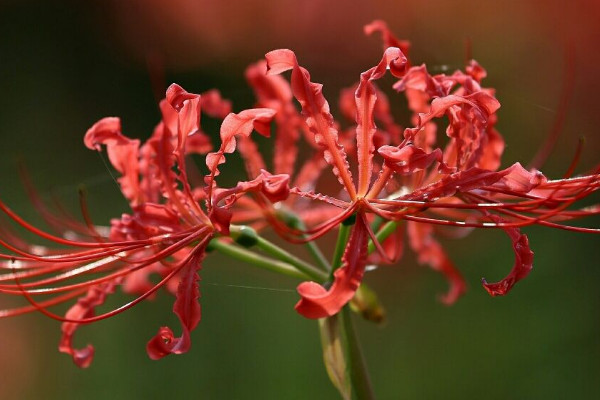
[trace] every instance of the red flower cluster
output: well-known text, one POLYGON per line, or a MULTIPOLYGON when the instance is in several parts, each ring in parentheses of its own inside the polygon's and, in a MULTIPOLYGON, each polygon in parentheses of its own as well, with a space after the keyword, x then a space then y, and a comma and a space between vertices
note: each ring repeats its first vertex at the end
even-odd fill
POLYGON ((182 335, 177 338, 169 327, 162 327, 146 346, 151 359, 186 352, 190 346, 190 333, 200 321, 198 274, 210 240, 226 240, 232 224, 246 224, 258 230, 270 227, 291 243, 308 243, 354 219, 339 268, 330 271, 333 281, 300 283, 297 311, 309 319, 333 316, 356 295, 368 262, 392 263, 401 258, 405 228, 410 247, 418 254, 418 261, 444 273, 451 286, 441 301, 452 304, 465 290, 465 282, 435 237, 435 226, 502 228, 512 242, 516 262, 508 275, 498 283, 482 283, 491 295, 504 295, 532 270, 533 254, 521 227, 535 224, 597 234, 597 229, 566 226, 563 222, 599 213, 599 206, 573 210, 570 205, 600 189, 600 175, 595 171, 585 176, 549 180, 536 169, 527 170, 518 163, 499 170, 504 141, 494 127, 500 105, 492 89, 480 86, 487 72, 474 61, 450 75, 431 75, 424 65, 412 67, 407 58, 409 43, 397 40, 379 20, 365 27, 366 32, 382 31, 385 48, 381 62, 361 74, 358 84, 342 92, 339 103, 341 113, 352 125, 345 129, 333 118, 321 84, 314 83, 291 50, 276 50, 266 54, 266 60, 249 67, 245 75, 256 94, 259 107, 231 114, 231 105, 215 91, 194 95, 173 84, 160 104, 162 119, 145 144, 122 135, 119 118, 104 118, 85 133, 85 146, 100 151, 104 144, 113 167, 122 175, 117 179, 132 211, 112 221, 109 233, 94 225, 84 212, 85 223, 52 216, 34 195, 34 203, 58 234, 51 234, 32 226, 0 202, 1 210, 21 227, 68 249, 54 249, 28 244, 7 227, 2 227, 0 244, 8 250, 0 267, 8 271, 0 277, 0 292, 27 297, 30 306, 0 312, 3 317, 37 310, 63 323, 59 350, 71 355, 78 366, 87 367, 93 358, 93 348, 73 349, 72 340, 77 327, 120 313, 165 287, 177 297, 173 309, 181 323, 182 335), (392 87, 407 96, 413 126, 403 130, 393 119, 387 96, 374 83, 388 71, 399 80, 392 87), (243 159, 250 178, 231 188, 220 188, 216 182, 227 155, 237 150, 243 159), (253 129, 268 138, 272 122, 276 125, 271 173, 251 136, 253 129), (117 287, 139 297, 117 309, 96 316, 94 312, 117 287), (209 137, 201 130, 200 113, 222 119, 219 148, 213 152, 209 137), (205 155, 208 175, 191 184, 189 154, 205 155), (48 311, 50 307, 67 301, 79 297, 64 317, 48 311), (326 173, 329 166, 340 187, 325 193, 315 191, 322 185, 331 186, 326 173), (301 138, 309 150, 306 157, 300 155, 301 138), (286 220, 291 214, 302 223, 292 226, 286 220), (291 70, 290 84, 279 75, 291 70), (441 124, 448 120, 444 135, 437 134, 441 124), (158 274, 162 279, 155 285, 148 276, 158 274), (438 136, 446 138, 442 148, 438 136), (370 255, 369 246, 378 250, 370 255))

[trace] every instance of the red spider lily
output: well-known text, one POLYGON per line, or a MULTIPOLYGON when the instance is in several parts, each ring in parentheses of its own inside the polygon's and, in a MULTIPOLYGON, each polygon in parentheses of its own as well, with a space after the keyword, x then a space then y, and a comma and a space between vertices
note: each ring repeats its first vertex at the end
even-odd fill
MULTIPOLYGON (((336 314, 353 296, 361 281, 367 260, 368 238, 372 241, 383 259, 389 261, 399 255, 398 242, 380 244, 370 225, 373 215, 392 221, 406 221, 410 245, 418 254, 419 260, 442 272, 450 281, 450 290, 441 300, 451 304, 466 290, 465 282, 432 234, 435 225, 503 229, 512 241, 516 260, 510 274, 498 283, 490 284, 484 281, 484 287, 492 295, 503 295, 531 271, 533 258, 526 236, 520 232, 519 227, 537 224, 584 232, 598 232, 597 230, 560 225, 556 222, 598 213, 597 207, 567 212, 567 206, 599 189, 599 173, 578 178, 549 181, 537 170, 526 171, 519 163, 498 171, 504 140, 494 128, 499 103, 493 96, 493 90, 482 88, 479 84, 487 72, 473 60, 464 72, 458 71, 451 75, 430 75, 424 66, 407 68, 407 60, 398 48, 388 46, 380 63, 362 74, 354 93, 354 102, 348 100, 348 90, 341 102, 345 116, 354 116, 358 181, 353 179, 342 137, 319 84, 311 82, 309 72, 299 65, 291 50, 275 50, 266 55, 269 76, 291 70, 291 90, 301 106, 305 124, 343 189, 342 195, 337 198, 295 187, 290 188, 290 194, 316 200, 341 209, 335 216, 304 231, 289 229, 275 222, 275 228, 292 242, 311 240, 324 234, 355 213, 357 217, 344 254, 342 267, 336 271, 331 285, 327 288, 316 282, 306 282, 297 287, 301 298, 295 308, 307 318, 321 318, 336 314), (387 130, 396 129, 385 98, 379 102, 380 93, 373 81, 382 77, 386 70, 401 78, 393 88, 406 92, 410 108, 415 112, 414 127, 405 129, 403 137, 379 131, 374 122, 378 119, 387 130), (445 133, 449 140, 444 149, 436 146, 437 119, 445 116, 450 121, 445 133), (397 247, 393 257, 386 253, 390 248, 397 247), (380 171, 373 179, 374 170, 380 171)), ((382 30, 386 44, 398 42, 381 22, 367 26, 367 32, 382 30)))
MULTIPOLYGON (((213 197, 206 195, 203 187, 190 187, 186 172, 185 155, 194 152, 203 154, 211 149, 209 138, 200 130, 200 112, 224 118, 220 135, 225 139, 220 153, 229 152, 226 138, 239 134, 249 134, 252 127, 259 123, 268 124, 272 110, 246 110, 238 114, 229 113, 230 104, 213 91, 200 95, 192 94, 173 84, 160 104, 162 118, 151 138, 140 147, 140 142, 122 135, 119 118, 104 118, 87 131, 84 141, 89 149, 101 150, 101 144, 106 146, 110 162, 121 175, 118 182, 124 195, 131 205, 132 212, 112 221, 109 235, 103 234, 93 225, 84 209, 85 224, 53 217, 33 193, 34 202, 49 222, 63 233, 68 231, 74 239, 68 239, 45 232, 29 224, 0 202, 0 209, 19 225, 42 238, 69 248, 60 250, 28 245, 16 235, 5 230, 0 244, 15 254, 0 254, 0 258, 7 260, 0 266, 10 271, 0 277, 0 292, 11 294, 24 295, 32 305, 1 312, 0 316, 11 316, 37 310, 63 323, 59 350, 71 355, 77 366, 88 367, 92 361, 94 349, 90 344, 81 350, 73 347, 73 336, 79 325, 100 320, 122 312, 154 294, 159 288, 166 286, 176 297, 173 310, 180 320, 182 335, 176 338, 170 328, 162 327, 147 346, 148 355, 154 359, 186 352, 190 346, 190 333, 200 321, 198 275, 208 242, 223 225, 220 216, 214 214, 213 197), (136 299, 114 310, 98 315, 94 312, 117 287, 121 286, 124 292, 137 295, 136 299), (77 303, 70 308, 64 317, 52 313, 48 308, 79 296, 77 303), (156 273, 162 278, 158 284, 151 283, 149 276, 156 273), (47 300, 37 301, 34 296, 54 296, 47 300), (201 200, 205 200, 205 209, 201 205, 201 200)), ((232 192, 264 189, 268 195, 271 186, 262 182, 232 192)), ((207 180, 209 192, 214 189, 213 178, 207 180)), ((208 159, 215 160, 216 152, 209 155, 208 159)))
POLYGON ((508 276, 496 283, 482 283, 491 295, 504 295, 532 270, 533 254, 521 227, 535 224, 582 232, 598 233, 598 229, 571 227, 563 222, 599 213, 600 206, 572 209, 574 203, 600 189, 599 171, 572 178, 573 165, 562 180, 549 180, 536 169, 527 170, 518 163, 499 170, 504 141, 495 128, 499 106, 493 91, 480 85, 487 72, 474 61, 451 75, 430 75, 424 65, 411 67, 405 55, 409 43, 397 40, 382 22, 377 21, 366 27, 366 32, 382 31, 385 49, 380 63, 362 73, 357 84, 343 92, 339 103, 343 115, 354 123, 346 130, 334 119, 320 84, 314 83, 291 50, 276 50, 266 54, 266 60, 248 68, 247 77, 258 98, 258 107, 231 114, 231 105, 214 90, 197 96, 176 85, 170 86, 160 107, 163 118, 145 144, 122 135, 119 118, 104 118, 87 131, 84 141, 87 148, 99 150, 106 146, 110 162, 121 175, 117 180, 132 212, 112 221, 109 233, 93 224, 82 201, 84 223, 52 215, 30 188, 33 203, 59 235, 50 234, 29 224, 0 201, 0 208, 10 219, 39 237, 68 248, 59 250, 30 245, 9 229, 1 227, 1 243, 11 254, 0 254, 5 274, 0 276, 0 292, 27 297, 30 306, 0 312, 3 317, 37 310, 63 323, 59 350, 71 355, 76 364, 86 368, 93 358, 93 348, 75 349, 72 340, 78 327, 119 313, 154 295, 163 285, 176 296, 173 310, 181 323, 181 336, 177 338, 169 327, 162 327, 146 346, 151 359, 186 352, 191 345, 190 333, 200 321, 198 273, 209 242, 218 235, 229 236, 231 223, 247 223, 261 229, 269 226, 291 243, 307 243, 354 219, 341 259, 341 267, 332 272, 332 282, 302 282, 298 287, 297 312, 311 319, 336 315, 355 295, 364 275, 370 246, 379 250, 370 261, 392 263, 402 255, 403 220, 410 247, 418 254, 418 261, 444 273, 451 285, 441 301, 452 304, 466 289, 465 282, 434 235, 436 226, 500 228, 510 237, 516 261, 508 276), (407 96, 413 127, 402 129, 395 123, 387 96, 374 84, 388 71, 399 80, 392 87, 407 96), (242 156, 250 179, 229 188, 220 188, 216 181, 227 156, 237 150, 242 156), (276 126, 272 174, 250 135, 254 130, 269 138, 272 121, 276 126), (96 316, 95 311, 117 287, 139 297, 121 307, 96 316), (222 119, 219 146, 215 151, 200 125, 201 112, 222 119), (195 182, 186 158, 191 152, 204 155, 209 174, 195 182), (316 193, 327 165, 341 187, 337 192, 316 193), (49 307, 77 298, 64 317, 49 311, 49 307), (312 152, 299 169, 299 139, 304 138, 312 152), (380 221, 387 221, 395 232, 380 243, 380 221), (448 120, 444 146, 437 143, 437 131, 444 118, 448 120), (280 217, 294 213, 304 223, 291 226, 280 217), (291 70, 290 83, 278 75, 291 70), (155 285, 150 278, 155 273, 162 279, 155 285), (300 103, 301 113, 295 108, 293 97, 300 103))

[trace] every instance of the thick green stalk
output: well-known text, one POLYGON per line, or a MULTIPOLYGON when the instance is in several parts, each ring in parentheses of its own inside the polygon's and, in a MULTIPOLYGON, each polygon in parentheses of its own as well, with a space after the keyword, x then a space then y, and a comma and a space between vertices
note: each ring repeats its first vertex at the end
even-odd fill
POLYGON ((375 398, 367 368, 362 351, 351 316, 350 308, 347 304, 338 315, 341 320, 341 327, 344 338, 344 351, 346 355, 348 374, 352 383, 354 398, 361 400, 374 400, 375 398))

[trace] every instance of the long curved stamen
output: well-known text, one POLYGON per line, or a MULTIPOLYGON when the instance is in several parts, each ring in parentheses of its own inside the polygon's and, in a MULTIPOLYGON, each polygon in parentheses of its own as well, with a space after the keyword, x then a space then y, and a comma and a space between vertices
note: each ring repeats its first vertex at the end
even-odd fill
POLYGON ((457 221, 445 220, 409 215, 405 215, 398 219, 403 219, 416 222, 436 225, 462 227, 483 228, 519 228, 535 224, 552 227, 564 230, 585 233, 600 233, 600 229, 592 228, 586 228, 569 226, 552 223, 544 220, 537 219, 524 222, 491 223, 482 223, 463 221, 457 221))
POLYGON ((0 259, 23 261, 27 261, 32 260, 46 262, 67 262, 86 261, 105 256, 110 256, 126 250, 131 250, 147 246, 147 244, 135 244, 128 247, 121 247, 109 249, 104 249, 93 252, 77 252, 72 255, 68 254, 62 254, 43 256, 36 255, 19 249, 0 239, 0 245, 19 255, 8 255, 0 253, 0 259))
MULTIPOLYGON (((0 200, 0 209, 8 216, 25 229, 40 237, 59 244, 75 247, 92 248, 99 248, 116 247, 126 245, 131 242, 121 241, 107 243, 87 242, 74 241, 55 236, 43 231, 28 223, 8 207, 0 200)), ((151 244, 153 240, 147 239, 145 240, 140 240, 140 242, 146 242, 147 244, 151 244)))
MULTIPOLYGON (((33 206, 36 210, 52 229, 54 229, 57 233, 62 234, 69 230, 85 235, 93 236, 85 225, 81 224, 80 222, 69 216, 65 215, 65 218, 58 217, 48 210, 40 195, 32 183, 30 177, 24 164, 20 163, 18 169, 19 175, 27 193, 27 195, 33 206)), ((60 211, 64 211, 62 207, 60 211)))
MULTIPOLYGON (((593 208, 589 211, 567 211, 559 210, 555 215, 554 213, 550 214, 541 210, 534 210, 540 215, 537 217, 531 217, 512 211, 507 208, 501 208, 496 210, 497 212, 525 221, 529 221, 530 225, 535 224, 561 229, 571 230, 581 232, 598 232, 599 230, 595 229, 589 231, 588 228, 584 228, 568 226, 555 223, 548 221, 551 219, 558 218, 562 220, 569 220, 580 217, 600 214, 600 208, 593 208)), ((466 196, 485 199, 487 201, 494 201, 475 194, 470 193, 466 196)))
MULTIPOLYGON (((67 294, 58 296, 52 299, 37 303, 41 307, 46 308, 63 303, 84 293, 87 291, 87 288, 82 288, 84 289, 77 290, 67 294)), ((29 313, 38 311, 39 307, 30 305, 26 306, 17 308, 0 310, 0 318, 4 318, 21 315, 29 313)))
POLYGON ((17 260, 22 261, 35 260, 45 262, 62 262, 85 261, 91 260, 105 256, 110 256, 122 251, 127 251, 142 247, 158 245, 164 241, 172 241, 187 236, 193 232, 197 228, 191 228, 184 231, 173 234, 163 234, 148 239, 114 242, 105 242, 103 248, 90 250, 73 252, 74 253, 63 253, 47 255, 38 255, 19 249, 0 239, 0 245, 1 245, 22 256, 8 255, 0 253, 0 259, 17 260))
MULTIPOLYGON (((206 237, 187 255, 185 259, 180 262, 177 267, 149 290, 132 301, 125 304, 112 311, 87 318, 77 319, 69 319, 49 311, 40 303, 36 302, 28 291, 22 290, 21 292, 24 296, 36 310, 57 321, 84 324, 90 323, 105 319, 121 313, 136 305, 153 294, 162 287, 179 272, 194 255, 194 251, 202 247, 210 238, 206 237)), ((21 285, 17 279, 17 285, 21 285)))
MULTIPOLYGON (((94 285, 106 282, 131 274, 131 273, 146 267, 170 255, 186 246, 201 237, 209 228, 205 228, 197 233, 181 241, 176 243, 157 253, 152 257, 145 260, 141 264, 136 264, 127 268, 117 270, 117 271, 103 277, 89 280, 84 282, 61 286, 57 287, 37 289, 28 291, 31 294, 48 294, 66 291, 94 285)), ((77 273, 84 273, 87 271, 83 268, 77 273)), ((206 237, 201 240, 205 241, 206 237)))

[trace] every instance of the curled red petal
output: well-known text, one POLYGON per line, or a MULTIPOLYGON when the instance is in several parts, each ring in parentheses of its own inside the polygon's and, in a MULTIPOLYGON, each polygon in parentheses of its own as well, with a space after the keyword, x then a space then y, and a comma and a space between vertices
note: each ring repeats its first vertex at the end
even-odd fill
POLYGON ((470 76, 478 82, 480 83, 487 75, 487 71, 476 61, 471 59, 465 69, 468 75, 470 76))
POLYGON ((358 193, 360 197, 366 194, 370 183, 373 169, 372 159, 375 148, 373 140, 376 129, 374 118, 374 110, 377 99, 377 92, 372 82, 383 77, 388 67, 394 75, 399 77, 404 71, 406 64, 406 58, 398 48, 391 47, 386 49, 380 62, 375 66, 361 74, 360 83, 355 92, 356 116, 356 131, 357 151, 359 163, 359 176, 358 193))
POLYGON ((409 145, 400 148, 393 146, 381 146, 378 150, 379 154, 383 157, 387 165, 397 173, 405 175, 418 171, 426 169, 434 162, 440 163, 439 168, 440 172, 447 174, 454 172, 456 170, 447 166, 443 161, 443 156, 442 152, 439 148, 427 154, 423 149, 415 146, 409 145))
POLYGON ((121 123, 119 117, 105 117, 97 122, 90 128, 89 128, 84 137, 84 143, 87 148, 98 151, 102 150, 100 144, 117 143, 124 144, 131 140, 122 135, 121 130, 121 123))
POLYGON ((245 181, 239 182, 235 187, 228 189, 219 189, 215 190, 212 202, 213 206, 209 215, 216 229, 225 235, 229 234, 229 227, 232 217, 230 209, 241 194, 253 192, 262 194, 272 203, 286 200, 289 196, 290 192, 289 181, 289 175, 285 174, 272 175, 267 171, 261 170, 260 175, 251 181, 245 181), (224 205, 219 204, 224 201, 224 205))
POLYGON ((475 103, 480 109, 484 110, 487 116, 491 115, 497 112, 500 107, 499 101, 492 95, 486 91, 481 90, 464 97, 467 99, 475 103))
POLYGON ((198 98, 200 96, 195 94, 185 91, 182 87, 177 84, 173 83, 167 88, 166 95, 166 100, 176 111, 180 111, 183 107, 186 100, 190 100, 198 98))
POLYGON ((224 154, 233 152, 236 147, 235 135, 249 136, 253 129, 261 134, 268 137, 270 134, 270 123, 276 111, 269 108, 256 108, 254 109, 248 109, 241 112, 239 114, 231 113, 225 118, 221 126, 220 132, 221 144, 219 151, 207 154, 206 160, 206 164, 211 173, 207 178, 207 184, 212 184, 212 178, 219 175, 218 166, 226 161, 224 154))
POLYGON ((274 175, 262 169, 259 176, 252 180, 239 182, 235 187, 228 189, 222 189, 217 192, 214 197, 214 206, 224 199, 233 198, 233 199, 242 194, 252 192, 260 192, 272 202, 276 202, 286 200, 290 193, 289 182, 289 175, 283 174, 274 175))
POLYGON ((375 20, 370 23, 364 26, 364 32, 366 35, 370 35, 375 32, 381 32, 383 41, 383 45, 384 49, 391 47, 396 47, 400 49, 407 57, 409 52, 410 46, 410 42, 406 40, 401 40, 397 39, 388 27, 386 23, 382 20, 375 20))
POLYGON ((273 175, 263 170, 261 173, 262 179, 262 183, 261 192, 273 203, 286 200, 289 196, 290 192, 289 183, 290 177, 286 174, 273 175))
POLYGON ((164 357, 170 354, 181 354, 187 352, 191 345, 191 340, 190 333, 197 325, 200 321, 201 317, 201 307, 198 301, 200 294, 198 282, 199 278, 198 272, 201 267, 201 262, 204 256, 205 246, 196 250, 183 267, 181 279, 177 289, 176 298, 173 309, 179 320, 182 328, 182 333, 180 337, 174 337, 172 330, 167 327, 161 327, 158 332, 147 344, 146 349, 150 358, 156 360, 164 357))
MULTIPOLYGON (((147 344, 146 349, 148 354, 151 359, 156 360, 172 354, 172 346, 176 343, 182 339, 176 339, 172 330, 168 327, 160 327, 157 335, 152 338, 147 344)), ((187 345, 189 346, 189 338, 186 334, 187 345)))
MULTIPOLYGON (((204 92, 200 96, 199 109, 201 109, 203 113, 215 118, 225 118, 231 111, 232 106, 230 101, 222 98, 220 93, 217 89, 214 89, 204 92)), ((187 138, 185 144, 185 153, 205 154, 213 150, 210 138, 206 133, 201 130, 199 124, 196 130, 187 130, 187 138)), ((189 99, 194 100, 194 96, 185 96, 189 99)), ((176 99, 172 99, 173 103, 176 99)), ((191 107, 192 111, 195 107, 191 107)))
POLYGON ((410 68, 402 78, 392 87, 398 91, 405 91, 409 107, 413 112, 422 113, 429 111, 429 101, 435 97, 443 97, 448 95, 449 86, 431 76, 428 72, 425 65, 410 68))
POLYGON ((84 137, 84 143, 89 149, 101 151, 101 144, 106 144, 109 160, 116 170, 123 174, 118 180, 124 196, 134 205, 138 204, 141 200, 142 195, 140 191, 139 180, 139 140, 133 140, 128 138, 122 134, 120 119, 115 117, 108 117, 102 119, 93 125, 86 133, 84 137))
POLYGON ((308 318, 314 319, 332 316, 339 312, 342 307, 352 299, 362 280, 367 257, 368 234, 363 217, 359 215, 353 228, 344 253, 342 267, 335 271, 333 285, 327 290, 317 282, 303 282, 296 288, 302 299, 294 306, 298 313, 308 318))
POLYGON ((542 184, 546 182, 546 179, 540 171, 534 170, 530 172, 524 169, 521 164, 517 162, 503 171, 507 173, 498 182, 493 185, 494 187, 520 193, 527 193, 542 184))
POLYGON ((128 199, 132 205, 136 205, 141 202, 142 195, 140 191, 139 176, 139 140, 133 140, 128 143, 121 145, 109 145, 107 149, 110 163, 123 175, 117 179, 124 197, 128 199))
POLYGON ((171 84, 167 90, 166 95, 166 100, 177 113, 177 118, 172 122, 176 122, 176 126, 169 126, 170 131, 177 134, 177 145, 173 153, 178 157, 178 162, 181 164, 187 137, 196 134, 200 129, 201 103, 201 95, 190 93, 177 84, 171 84))
POLYGON ((476 105, 462 96, 452 95, 435 98, 431 103, 429 112, 425 113, 418 113, 418 125, 414 128, 407 128, 404 135, 408 139, 412 139, 422 128, 426 123, 436 118, 442 117, 451 107, 462 104, 467 104, 472 106, 476 105))
POLYGON ((482 120, 486 125, 488 117, 496 112, 500 106, 499 101, 489 94, 481 91, 464 96, 454 94, 436 98, 432 101, 428 112, 418 114, 418 125, 414 128, 407 128, 404 134, 407 139, 412 139, 423 127, 426 123, 436 118, 442 117, 451 107, 462 105, 478 111, 476 117, 482 120))
MULTIPOLYGON (((518 281, 526 277, 531 271, 533 267, 533 258, 534 254, 530 248, 527 236, 521 233, 518 228, 504 228, 503 229, 511 239, 515 256, 515 261, 513 267, 508 275, 500 281, 495 283, 489 283, 482 277, 482 285, 491 296, 501 296, 507 294, 518 281)), ((504 222, 501 218, 492 215, 488 215, 490 219, 496 222, 504 222)))
POLYGON ((356 193, 345 151, 339 140, 338 132, 328 103, 322 93, 322 84, 310 82, 310 75, 308 71, 299 65, 294 52, 287 49, 278 49, 265 54, 269 74, 278 74, 292 69, 291 83, 292 92, 301 105, 306 124, 314 136, 315 141, 322 150, 326 161, 330 164, 335 175, 348 192, 351 198, 355 197, 356 193))
MULTIPOLYGON (((79 320, 95 316, 95 308, 103 304, 107 296, 114 292, 115 282, 107 282, 93 286, 87 291, 86 295, 78 299, 77 303, 70 308, 65 315, 65 318, 71 320, 79 320)), ((80 350, 73 347, 73 337, 76 331, 81 324, 74 322, 63 322, 61 326, 62 335, 59 344, 59 351, 71 355, 74 363, 81 368, 85 368, 89 367, 93 359, 94 353, 94 349, 92 345, 88 345, 80 350)))

